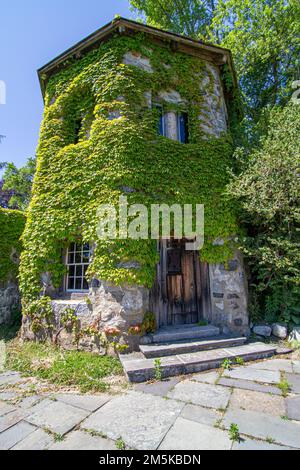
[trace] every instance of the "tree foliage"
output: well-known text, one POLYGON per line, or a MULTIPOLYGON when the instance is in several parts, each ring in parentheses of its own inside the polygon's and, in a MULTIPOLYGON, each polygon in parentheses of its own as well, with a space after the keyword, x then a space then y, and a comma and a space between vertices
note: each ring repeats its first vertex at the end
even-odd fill
POLYGON ((137 15, 148 23, 181 34, 187 34, 192 37, 212 42, 228 48, 232 51, 246 110, 247 121, 244 126, 253 128, 253 124, 257 123, 265 106, 286 103, 290 96, 292 82, 299 78, 300 68, 300 49, 299 32, 300 2, 296 0, 214 0, 210 1, 200 0, 129 0, 137 15))
POLYGON ((213 41, 217 41, 232 51, 237 72, 246 107, 247 116, 256 123, 260 120, 262 110, 268 105, 285 104, 291 96, 292 82, 299 77, 300 69, 300 42, 299 38, 300 4, 297 0, 219 0, 211 25, 208 30, 209 38, 213 41))
POLYGON ((32 184, 36 166, 36 158, 29 158, 27 162, 24 166, 19 169, 16 167, 14 163, 7 163, 5 167, 5 172, 3 176, 3 180, 4 184, 2 189, 5 191, 11 191, 12 195, 9 201, 9 207, 14 209, 25 210, 29 203, 31 195, 32 184))
POLYGON ((241 204, 241 218, 248 228, 248 237, 243 240, 243 249, 249 261, 252 280, 256 314, 265 312, 270 320, 278 318, 300 324, 300 240, 299 236, 300 226, 300 211, 299 207, 300 191, 299 169, 300 165, 300 105, 290 104, 284 108, 274 108, 270 115, 268 134, 262 141, 261 148, 253 151, 246 163, 243 173, 234 179, 230 186, 230 193, 241 204))
POLYGON ((216 0, 130 0, 133 10, 141 20, 145 20, 147 24, 180 34, 184 34, 194 38, 198 38, 205 35, 207 26, 211 24, 214 13, 216 0))

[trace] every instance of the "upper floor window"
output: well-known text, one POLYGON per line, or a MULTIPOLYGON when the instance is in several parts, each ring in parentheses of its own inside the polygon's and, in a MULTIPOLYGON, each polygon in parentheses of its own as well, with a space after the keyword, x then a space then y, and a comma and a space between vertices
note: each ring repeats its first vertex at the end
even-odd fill
POLYGON ((158 104, 154 104, 154 108, 156 111, 158 115, 158 134, 164 136, 166 136, 165 116, 164 110, 162 105, 158 104))
POLYGON ((66 258, 67 274, 66 279, 66 290, 70 292, 83 291, 87 291, 89 287, 86 277, 87 270, 89 266, 91 255, 90 245, 87 243, 82 244, 80 243, 72 243, 69 247, 67 251, 66 258))
POLYGON ((188 119, 188 114, 185 112, 180 112, 182 113, 178 113, 177 117, 178 125, 177 123, 178 133, 178 140, 182 143, 187 143, 189 142, 189 138, 188 119))
POLYGON ((171 119, 166 119, 166 113, 162 105, 158 104, 154 104, 153 108, 156 110, 158 117, 158 125, 157 130, 159 135, 169 137, 182 143, 189 143, 189 133, 188 112, 183 112, 173 113, 172 123, 172 132, 168 127, 171 119), (174 130, 174 125, 175 127, 175 133, 174 130))
POLYGON ((80 133, 82 126, 82 121, 81 119, 77 119, 75 122, 74 127, 74 144, 77 144, 79 141, 80 133))

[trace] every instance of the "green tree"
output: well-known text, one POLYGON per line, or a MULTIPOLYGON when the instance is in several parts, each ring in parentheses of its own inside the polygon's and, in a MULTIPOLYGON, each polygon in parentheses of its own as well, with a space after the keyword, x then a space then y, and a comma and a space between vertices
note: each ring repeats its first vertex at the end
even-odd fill
POLYGON ((214 13, 216 0, 130 0, 131 7, 139 19, 144 21, 148 24, 157 27, 177 33, 187 35, 196 38, 205 35, 207 26, 211 24, 214 13))
POLYGON ((292 90, 292 82, 300 76, 300 42, 299 38, 300 16, 300 4, 298 0, 219 0, 211 25, 208 29, 208 36, 213 41, 217 41, 223 46, 228 48, 232 51, 237 72, 246 107, 246 112, 250 120, 256 123, 260 120, 262 111, 268 105, 273 106, 277 104, 286 104, 290 98, 292 90))
POLYGON ((12 163, 7 163, 5 169, 3 177, 3 190, 8 191, 12 191, 13 194, 9 201, 9 207, 14 209, 25 210, 29 203, 31 195, 32 184, 36 166, 36 158, 29 158, 27 162, 24 166, 19 169, 12 163))
POLYGON ((234 178, 229 188, 230 195, 239 202, 241 210, 241 220, 248 229, 248 235, 243 241, 243 250, 250 266, 252 294, 252 307, 255 306, 255 315, 267 315, 267 319, 272 321, 278 318, 285 321, 300 324, 300 211, 299 207, 300 193, 300 181, 299 177, 300 159, 300 141, 299 137, 300 121, 300 104, 289 104, 285 108, 275 107, 270 114, 270 118, 267 136, 261 141, 261 148, 254 150, 246 161, 242 174, 234 178))
POLYGON ((250 127, 254 134, 259 134, 258 128, 261 132, 261 124, 256 130, 252 127, 260 122, 262 112, 267 105, 285 104, 291 95, 293 81, 300 78, 300 44, 299 37, 300 15, 300 2, 296 0, 217 0, 213 1, 189 0, 130 0, 133 9, 140 18, 150 24, 182 34, 187 34, 192 37, 213 42, 228 48, 232 51, 246 110, 246 117, 245 128, 250 127))

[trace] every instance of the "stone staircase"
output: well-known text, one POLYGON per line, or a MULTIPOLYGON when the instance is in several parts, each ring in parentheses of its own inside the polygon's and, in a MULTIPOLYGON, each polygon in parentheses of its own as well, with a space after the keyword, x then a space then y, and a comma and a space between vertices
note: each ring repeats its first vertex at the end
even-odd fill
POLYGON ((137 383, 147 381, 155 378, 155 360, 160 359, 160 368, 163 378, 194 373, 220 367, 225 359, 234 360, 234 358, 239 357, 246 361, 268 358, 276 353, 276 347, 259 342, 246 344, 248 338, 240 336, 231 336, 221 335, 219 328, 212 325, 202 327, 187 325, 176 327, 163 327, 156 333, 148 337, 147 344, 140 344, 140 352, 128 354, 120 354, 120 359, 129 381, 137 383))

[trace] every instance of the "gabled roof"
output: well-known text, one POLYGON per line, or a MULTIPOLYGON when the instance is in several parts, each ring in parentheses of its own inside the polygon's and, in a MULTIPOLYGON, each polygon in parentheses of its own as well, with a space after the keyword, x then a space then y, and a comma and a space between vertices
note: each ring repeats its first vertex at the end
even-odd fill
POLYGON ((97 48, 102 42, 106 41, 116 34, 125 35, 132 35, 139 32, 143 32, 157 42, 171 44, 174 49, 192 55, 197 56, 212 61, 218 65, 227 64, 232 74, 235 86, 237 86, 237 82, 231 53, 229 49, 224 48, 166 31, 137 22, 120 17, 118 17, 76 44, 42 67, 38 71, 42 92, 44 94, 47 82, 51 76, 67 66, 66 61, 80 57, 91 50, 97 48))

